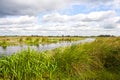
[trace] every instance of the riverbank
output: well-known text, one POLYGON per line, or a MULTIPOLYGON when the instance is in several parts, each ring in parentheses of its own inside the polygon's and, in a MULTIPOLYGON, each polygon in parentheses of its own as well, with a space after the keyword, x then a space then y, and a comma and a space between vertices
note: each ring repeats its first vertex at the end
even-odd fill
POLYGON ((98 38, 93 42, 83 44, 75 45, 70 46, 65 48, 58 48, 51 51, 39 52, 32 50, 29 49, 12 55, 10 56, 1 57, 0 62, 0 76, 1 80, 7 79, 10 80, 119 80, 120 78, 120 36, 119 38, 113 37, 109 38, 98 38))

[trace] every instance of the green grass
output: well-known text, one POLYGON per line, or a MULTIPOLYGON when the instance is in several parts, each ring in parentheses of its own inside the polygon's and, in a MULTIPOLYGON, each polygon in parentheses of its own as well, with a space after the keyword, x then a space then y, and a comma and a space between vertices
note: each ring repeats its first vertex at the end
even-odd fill
POLYGON ((93 42, 84 44, 69 46, 71 47, 61 48, 55 49, 51 51, 39 52, 32 50, 28 49, 21 52, 19 52, 10 56, 4 56, 0 58, 0 80, 119 80, 120 78, 120 38, 98 38, 93 42))

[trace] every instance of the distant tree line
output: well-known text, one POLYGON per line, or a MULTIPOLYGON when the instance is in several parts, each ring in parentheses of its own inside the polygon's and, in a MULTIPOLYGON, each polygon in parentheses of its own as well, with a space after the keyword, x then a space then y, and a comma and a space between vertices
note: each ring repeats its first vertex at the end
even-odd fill
POLYGON ((1 37, 20 37, 18 36, 22 37, 20 36, 25 37, 29 36, 34 37, 116 37, 113 35, 103 35, 91 36, 86 36, 74 35, 54 35, 56 36, 53 35, 49 36, 51 35, 46 36, 48 35, 45 36, 41 35, 5 35, 1 37))
POLYGON ((98 35, 98 37, 116 37, 113 35, 98 35))

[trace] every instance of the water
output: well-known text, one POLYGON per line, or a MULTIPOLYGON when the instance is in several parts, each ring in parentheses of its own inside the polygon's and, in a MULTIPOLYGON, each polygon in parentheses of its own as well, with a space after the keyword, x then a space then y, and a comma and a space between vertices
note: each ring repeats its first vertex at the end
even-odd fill
POLYGON ((9 55, 23 50, 28 49, 28 46, 31 50, 32 49, 39 51, 51 50, 56 48, 63 47, 70 46, 74 44, 78 44, 82 43, 91 42, 95 40, 94 38, 87 38, 84 40, 74 41, 70 42, 66 41, 56 43, 46 44, 42 45, 40 44, 37 46, 31 46, 25 45, 19 46, 21 45, 15 46, 9 46, 5 49, 4 50, 1 46, 0 49, 0 54, 9 55))

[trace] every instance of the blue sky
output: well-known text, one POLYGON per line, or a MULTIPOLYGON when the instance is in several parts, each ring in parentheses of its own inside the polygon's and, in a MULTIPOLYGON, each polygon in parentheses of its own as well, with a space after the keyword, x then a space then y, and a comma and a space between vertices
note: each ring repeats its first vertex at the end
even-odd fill
POLYGON ((99 35, 104 34, 104 35, 108 34, 111 35, 115 35, 120 36, 120 0, 56 0, 29 0, 29 2, 24 0, 1 0, 0 5, 0 35, 81 35, 79 36, 99 35))
POLYGON ((85 5, 75 5, 71 6, 71 7, 67 9, 62 9, 64 10, 60 11, 62 14, 73 15, 75 15, 81 13, 85 14, 96 11, 107 11, 112 9, 108 6, 100 5, 96 7, 92 8, 89 7, 85 5))

